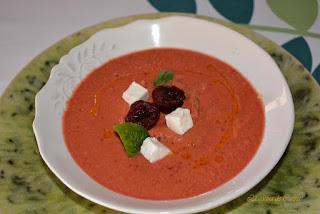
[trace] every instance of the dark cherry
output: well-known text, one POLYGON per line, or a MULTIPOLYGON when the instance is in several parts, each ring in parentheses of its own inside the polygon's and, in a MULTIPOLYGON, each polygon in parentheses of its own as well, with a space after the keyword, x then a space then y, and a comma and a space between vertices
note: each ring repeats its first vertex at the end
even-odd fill
POLYGON ((130 105, 130 109, 126 117, 125 116, 125 121, 128 122, 136 123, 146 128, 147 129, 151 129, 157 122, 159 120, 160 114, 159 108, 154 104, 146 101, 139 100, 130 105))
POLYGON ((161 112, 165 113, 169 113, 173 111, 177 108, 182 106, 185 99, 185 95, 184 91, 175 86, 158 86, 160 87, 155 88, 152 93, 153 102, 158 106, 161 112))

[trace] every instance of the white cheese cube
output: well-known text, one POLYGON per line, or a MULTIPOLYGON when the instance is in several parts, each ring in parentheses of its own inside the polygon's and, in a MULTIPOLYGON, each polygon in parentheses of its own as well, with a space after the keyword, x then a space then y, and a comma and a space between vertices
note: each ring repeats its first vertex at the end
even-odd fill
POLYGON ((139 84, 133 81, 126 91, 122 94, 122 98, 130 105, 135 102, 139 100, 146 100, 148 97, 148 90, 139 84))
POLYGON ((149 137, 144 140, 140 150, 141 154, 150 162, 153 163, 163 158, 169 154, 171 153, 170 149, 165 146, 158 141, 157 138, 153 137, 149 137))
POLYGON ((191 128, 193 127, 193 123, 192 118, 190 112, 190 110, 185 108, 177 108, 176 110, 165 116, 166 123, 167 127, 176 133, 182 135, 186 132, 191 128))

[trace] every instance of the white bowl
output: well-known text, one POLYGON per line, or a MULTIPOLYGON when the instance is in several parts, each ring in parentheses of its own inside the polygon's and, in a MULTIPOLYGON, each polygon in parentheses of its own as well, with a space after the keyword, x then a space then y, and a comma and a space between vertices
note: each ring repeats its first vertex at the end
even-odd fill
POLYGON ((265 177, 277 163, 283 154, 291 137, 294 121, 294 111, 291 93, 283 76, 276 64, 268 54, 253 42, 240 34, 221 25, 207 21, 194 18, 174 16, 152 20, 140 20, 121 27, 103 30, 97 33, 84 43, 72 49, 66 56, 62 57, 58 65, 53 68, 48 82, 36 96, 36 114, 33 126, 41 156, 53 173, 68 187, 80 195, 94 202, 114 209, 132 213, 157 213, 161 212, 180 213, 198 212, 219 206, 243 194, 249 190, 265 177), (62 127, 62 114, 69 98, 77 85, 94 68, 113 58, 135 51, 158 47, 170 47, 190 49, 214 56, 231 65, 243 74, 262 96, 265 109, 266 122, 265 131, 261 145, 251 162, 235 177, 226 183, 206 193, 194 197, 176 200, 158 201, 137 199, 114 192, 102 186, 85 174, 72 158, 64 142, 62 127))

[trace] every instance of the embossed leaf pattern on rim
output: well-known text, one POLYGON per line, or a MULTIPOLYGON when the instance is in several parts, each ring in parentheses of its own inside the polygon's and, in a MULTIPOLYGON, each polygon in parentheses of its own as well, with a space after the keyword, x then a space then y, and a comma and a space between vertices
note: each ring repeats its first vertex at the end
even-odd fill
POLYGON ((79 46, 75 47, 68 54, 61 58, 60 63, 53 67, 50 78, 53 82, 57 89, 56 93, 51 97, 54 101, 55 110, 56 110, 60 117, 61 116, 65 108, 66 101, 70 98, 75 87, 89 72, 95 68, 100 66, 107 59, 110 54, 110 52, 114 50, 116 46, 115 44, 107 45, 105 41, 96 40, 91 38, 79 46))

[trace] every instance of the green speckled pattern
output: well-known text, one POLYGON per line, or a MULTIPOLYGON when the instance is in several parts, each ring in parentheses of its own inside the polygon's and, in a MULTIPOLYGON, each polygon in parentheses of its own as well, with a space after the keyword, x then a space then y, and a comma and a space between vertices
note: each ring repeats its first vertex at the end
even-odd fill
MULTIPOLYGON (((34 116, 34 96, 46 82, 53 65, 57 64, 60 57, 66 54, 73 47, 83 42, 96 32, 102 29, 124 25, 138 19, 153 19, 176 14, 149 14, 113 20, 85 29, 66 38, 46 50, 28 64, 12 82, 0 99, 0 212, 4 214, 17 214, 28 213, 32 214, 61 213, 69 214, 78 213, 118 213, 90 202, 72 192, 57 179, 48 169, 41 159, 38 150, 32 128, 32 123, 34 116)), ((285 213, 304 213, 308 214, 319 213, 320 209, 320 95, 319 86, 301 64, 284 50, 270 41, 243 27, 211 18, 199 16, 195 17, 223 24, 241 33, 255 42, 267 51, 277 63, 288 82, 294 98, 296 120, 293 136, 284 156, 270 174, 251 191, 233 201, 205 213, 256 213, 260 214, 285 213), (298 202, 282 201, 271 202, 265 201, 247 202, 247 197, 253 194, 258 197, 269 196, 287 196, 294 195, 302 198, 298 202)), ((195 15, 179 14, 187 16, 195 15)))

